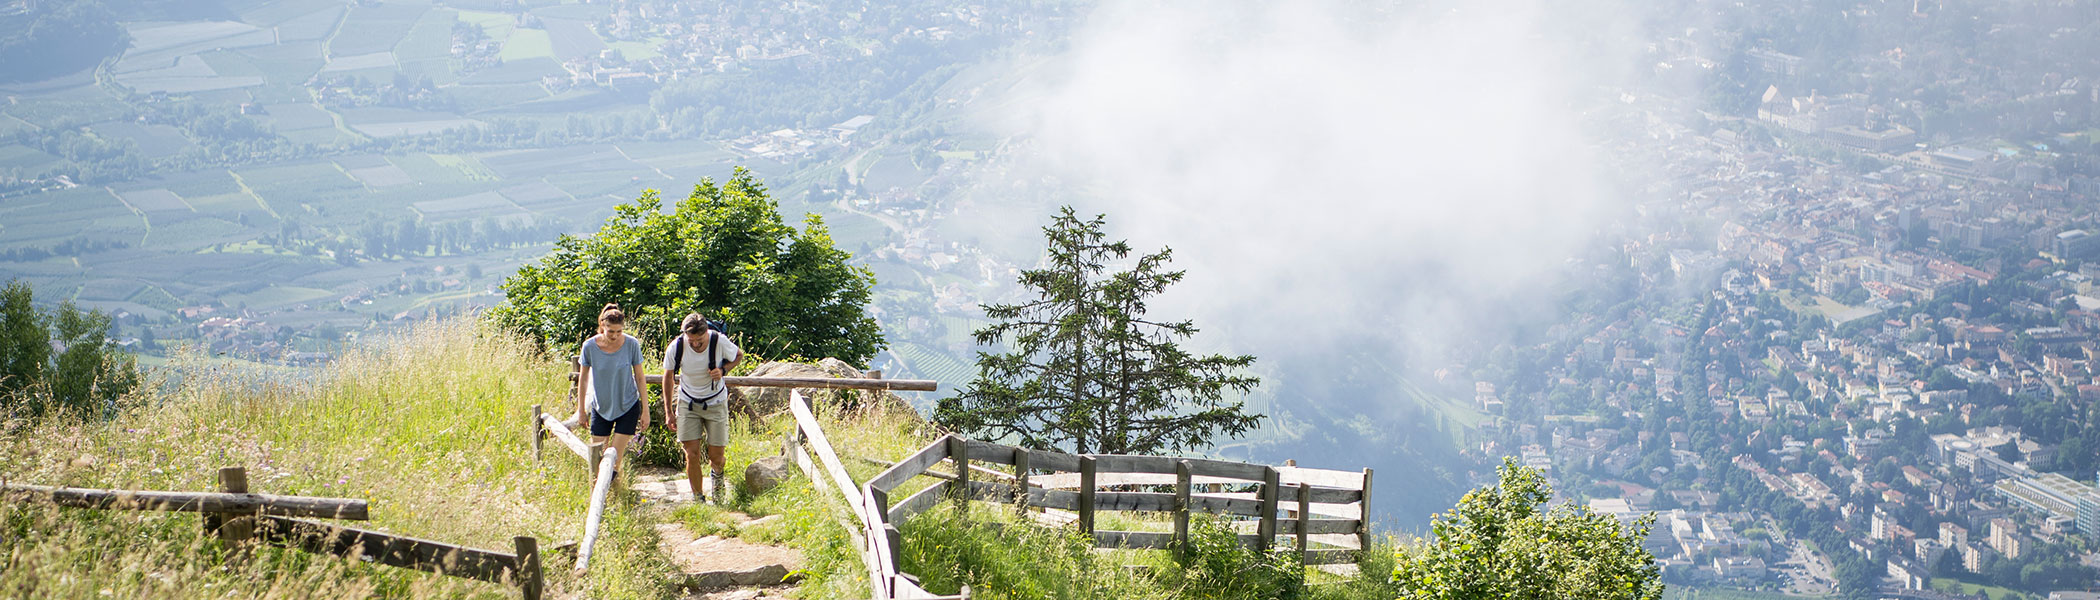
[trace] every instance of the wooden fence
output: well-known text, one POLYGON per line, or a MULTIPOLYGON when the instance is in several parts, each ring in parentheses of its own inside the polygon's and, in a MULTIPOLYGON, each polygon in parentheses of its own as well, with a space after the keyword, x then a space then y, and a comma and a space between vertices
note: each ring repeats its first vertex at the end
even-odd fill
MULTIPOLYGON (((542 454, 545 439, 550 436, 585 460, 592 470, 594 487, 583 539, 579 542, 577 570, 579 574, 586 572, 601 520, 618 457, 605 453, 603 444, 588 444, 556 417, 543 412, 544 406, 534 405, 528 417, 529 438, 536 458, 542 454)), ((724 384, 735 387, 768 387, 879 390, 933 391, 938 383, 930 380, 901 380, 866 378, 723 377, 724 384)), ((798 463, 813 481, 822 482, 826 476, 837 482, 844 482, 845 490, 855 489, 827 442, 818 447, 829 472, 821 478, 805 454, 798 463)), ((806 422, 807 430, 814 431, 818 440, 823 439, 805 400, 796 392, 791 391, 791 404, 797 408, 798 432, 806 422)), ((578 368, 568 374, 572 384, 563 400, 563 406, 574 406, 581 392, 578 368)), ((867 546, 865 534, 856 534, 864 557, 870 557, 870 565, 878 564, 871 559, 884 549, 867 546)), ((847 492, 848 503, 859 517, 860 506, 855 499, 862 496, 856 492, 847 492)), ((646 375, 645 383, 662 385, 662 375, 646 375)), ((922 591, 920 596, 898 596, 916 598, 937 598, 922 591)), ((850 532, 863 528, 848 527, 850 532)))
POLYGON ((1264 551, 1274 546, 1279 535, 1288 538, 1306 565, 1356 562, 1360 551, 1370 547, 1371 531, 1365 510, 1370 498, 1372 470, 1357 472, 1259 465, 1206 459, 1118 455, 1079 455, 1031 450, 946 435, 867 482, 872 510, 888 524, 901 522, 933 506, 943 498, 990 501, 1073 513, 1079 529, 1092 535, 1098 547, 1171 549, 1185 554, 1191 513, 1203 512, 1241 518, 1232 523, 1243 546, 1264 551), (1097 511, 1172 512, 1173 532, 1106 531, 1095 529, 1097 511), (956 467, 953 474, 891 506, 888 493, 944 461, 956 467), (1013 466, 1012 484, 973 478, 973 461, 1013 466), (1171 492, 1132 490, 1151 486, 1170 487, 1171 492))
POLYGON ((874 597, 878 600, 907 599, 966 600, 971 596, 966 585, 959 595, 941 596, 923 590, 915 576, 901 572, 898 551, 902 536, 883 514, 878 496, 872 489, 856 484, 845 469, 806 400, 797 391, 790 394, 790 409, 797 425, 783 445, 796 464, 819 489, 829 489, 845 501, 854 519, 846 528, 851 534, 867 568, 874 597))
POLYGON ((230 467, 219 470, 221 492, 178 492, 75 488, 17 484, 0 485, 0 494, 12 501, 41 502, 76 508, 194 512, 202 514, 205 531, 230 544, 261 542, 275 546, 365 560, 380 564, 518 587, 524 599, 537 600, 544 591, 541 560, 536 537, 514 537, 514 553, 504 553, 394 535, 294 517, 320 517, 350 520, 367 520, 368 504, 360 499, 284 496, 248 493, 244 468, 230 467))

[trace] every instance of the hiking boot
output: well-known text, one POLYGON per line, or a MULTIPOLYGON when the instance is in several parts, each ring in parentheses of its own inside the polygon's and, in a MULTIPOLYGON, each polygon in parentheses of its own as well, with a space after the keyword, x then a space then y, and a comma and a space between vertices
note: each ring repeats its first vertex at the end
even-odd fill
POLYGON ((713 472, 710 477, 712 481, 711 487, 712 489, 711 495, 715 498, 715 504, 722 504, 726 499, 726 484, 724 476, 721 472, 713 472))

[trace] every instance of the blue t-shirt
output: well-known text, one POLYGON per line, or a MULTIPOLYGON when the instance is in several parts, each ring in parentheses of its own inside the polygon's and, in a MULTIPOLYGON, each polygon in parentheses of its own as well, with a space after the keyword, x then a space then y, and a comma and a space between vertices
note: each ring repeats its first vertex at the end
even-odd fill
POLYGON ((584 343, 578 358, 579 364, 591 370, 591 386, 586 391, 586 400, 598 415, 609 420, 620 418, 639 403, 640 392, 635 383, 634 367, 643 363, 641 344, 635 337, 622 333, 623 343, 616 352, 605 353, 598 344, 599 336, 593 336, 584 343))

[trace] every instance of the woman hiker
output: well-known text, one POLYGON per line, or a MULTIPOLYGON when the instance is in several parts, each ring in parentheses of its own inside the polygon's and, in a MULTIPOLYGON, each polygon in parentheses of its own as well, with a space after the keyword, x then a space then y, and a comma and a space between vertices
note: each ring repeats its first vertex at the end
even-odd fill
POLYGON ((616 303, 609 303, 602 309, 598 319, 599 334, 582 343, 578 358, 581 369, 579 386, 583 391, 578 413, 588 413, 592 445, 606 443, 608 435, 614 456, 623 456, 636 431, 647 429, 652 421, 641 392, 645 387, 642 347, 638 339, 624 333, 625 316, 616 303))
POLYGON ((725 336, 713 331, 699 314, 688 314, 681 323, 681 335, 674 338, 664 354, 664 401, 666 422, 677 435, 684 452, 687 473, 694 500, 705 501, 711 495, 718 505, 726 501, 724 472, 729 418, 727 389, 722 379, 742 358, 740 349, 725 336), (713 484, 710 495, 702 492, 701 449, 704 444, 713 484), (678 385, 669 385, 675 379, 678 385))

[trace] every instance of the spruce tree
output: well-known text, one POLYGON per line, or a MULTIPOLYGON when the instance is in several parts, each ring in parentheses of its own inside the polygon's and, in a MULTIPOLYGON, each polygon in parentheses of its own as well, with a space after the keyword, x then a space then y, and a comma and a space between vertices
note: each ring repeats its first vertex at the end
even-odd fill
POLYGON ((1178 344, 1199 332, 1191 320, 1167 321, 1147 317, 1147 301, 1183 278, 1184 271, 1167 271, 1171 249, 1140 256, 1128 270, 1110 272, 1110 263, 1125 260, 1133 251, 1126 241, 1107 242, 1103 231, 1105 215, 1083 220, 1066 206, 1044 231, 1047 243, 1044 267, 1023 271, 1018 281, 1036 296, 1024 303, 982 306, 995 323, 973 333, 979 345, 1004 344, 1006 352, 979 352, 977 377, 959 395, 939 401, 935 420, 971 436, 1010 441, 1032 448, 1108 454, 1147 454, 1206 447, 1214 435, 1240 436, 1258 424, 1263 415, 1248 412, 1238 396, 1257 386, 1258 378, 1243 373, 1255 360, 1253 356, 1193 355, 1178 344))

